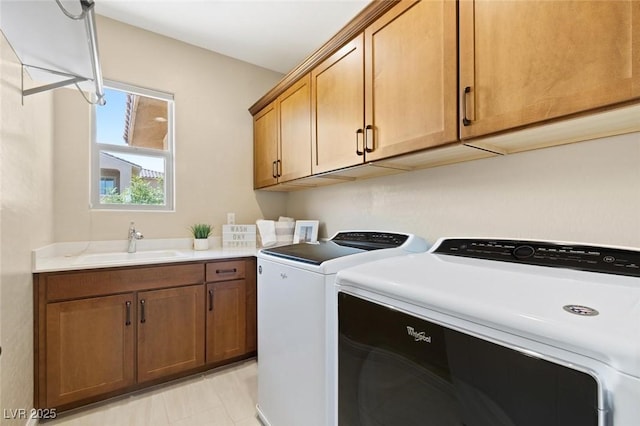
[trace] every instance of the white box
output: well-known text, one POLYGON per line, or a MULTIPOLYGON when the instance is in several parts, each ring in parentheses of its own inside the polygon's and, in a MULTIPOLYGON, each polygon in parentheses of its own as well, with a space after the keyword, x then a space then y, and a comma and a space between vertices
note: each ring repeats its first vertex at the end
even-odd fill
POLYGON ((275 227, 277 242, 278 245, 284 245, 293 243, 294 232, 295 228, 295 222, 277 221, 275 223, 275 227))

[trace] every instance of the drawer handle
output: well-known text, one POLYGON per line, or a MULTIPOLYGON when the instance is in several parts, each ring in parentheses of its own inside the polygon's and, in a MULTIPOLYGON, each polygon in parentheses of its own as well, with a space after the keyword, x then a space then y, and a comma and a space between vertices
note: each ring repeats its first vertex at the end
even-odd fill
MULTIPOLYGON (((356 134, 356 153, 359 157, 360 156, 364 155, 364 151, 360 151, 359 149, 360 145, 359 138, 360 140, 359 135, 364 133, 363 129, 357 129, 356 134)), ((363 143, 363 148, 364 146, 364 141, 363 143)))
MULTIPOLYGON (((368 138, 367 135, 370 134, 373 136, 373 126, 371 125, 366 125, 365 130, 364 145, 364 149, 366 153, 370 153, 374 151, 374 148, 369 148, 368 138)), ((373 141, 373 137, 371 137, 372 142, 372 146, 374 146, 373 141)))
POLYGON ((463 123, 464 126, 468 126, 471 124, 471 120, 467 118, 467 99, 468 95, 471 91, 471 87, 470 86, 466 86, 464 90, 463 99, 462 98, 463 120, 462 119, 463 123))
POLYGON ((208 292, 209 309, 207 310, 212 311, 213 311, 213 301, 214 293, 212 289, 211 288, 208 292))
POLYGON ((237 272, 237 268, 232 268, 234 269, 218 269, 216 270, 216 274, 234 274, 237 272))
POLYGON ((125 302, 126 308, 126 318, 125 325, 127 326, 131 325, 131 301, 127 301, 125 302))
POLYGON ((141 318, 140 322, 142 323, 146 323, 145 306, 145 301, 143 298, 140 302, 141 308, 141 318))

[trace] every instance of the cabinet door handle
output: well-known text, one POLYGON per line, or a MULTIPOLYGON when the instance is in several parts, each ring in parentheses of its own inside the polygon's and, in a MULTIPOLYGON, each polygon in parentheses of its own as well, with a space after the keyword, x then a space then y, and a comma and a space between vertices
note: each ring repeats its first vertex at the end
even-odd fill
POLYGON ((277 160, 276 163, 277 167, 276 168, 277 177, 281 177, 282 175, 282 164, 281 160, 277 160))
POLYGON ((218 269, 216 270, 216 274, 232 274, 237 272, 237 268, 233 268, 231 269, 218 269))
POLYGON ((141 318, 140 322, 143 323, 147 322, 146 321, 145 308, 145 301, 143 298, 140 302, 141 308, 141 318))
POLYGON ((273 161, 272 164, 272 176, 273 178, 277 178, 277 170, 276 161, 273 161))
POLYGON ((366 153, 370 153, 374 151, 373 134, 373 126, 371 125, 366 125, 365 129, 364 140, 364 149, 366 153), (369 148, 369 142, 368 144, 369 138, 366 136, 370 134, 372 137, 371 136, 372 144, 372 148, 369 148))
POLYGON ((468 96, 471 91, 471 87, 470 86, 466 86, 464 90, 462 101, 463 118, 462 121, 464 126, 468 126, 472 123, 470 119, 467 118, 467 100, 468 96))
MULTIPOLYGON (((357 129, 356 132, 356 153, 359 157, 360 156, 364 155, 364 151, 360 151, 359 149, 360 145, 359 136, 360 135, 364 133, 363 129, 357 129)), ((363 141, 363 145, 364 147, 364 143, 363 141)))
POLYGON ((213 311, 213 301, 214 293, 212 289, 211 288, 208 292, 208 298, 209 306, 208 310, 211 311, 213 311))
POLYGON ((131 301, 127 301, 125 302, 126 308, 126 318, 125 325, 127 326, 131 325, 131 301))

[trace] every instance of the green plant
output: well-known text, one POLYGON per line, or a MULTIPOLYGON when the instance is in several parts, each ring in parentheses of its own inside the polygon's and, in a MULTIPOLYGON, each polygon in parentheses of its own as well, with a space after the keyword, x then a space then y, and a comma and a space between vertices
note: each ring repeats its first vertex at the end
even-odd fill
POLYGON ((122 193, 119 193, 117 188, 111 188, 108 193, 101 197, 101 204, 125 204, 148 205, 164 205, 164 188, 163 179, 158 179, 157 187, 137 176, 131 176, 131 186, 124 189, 122 193))
POLYGON ((212 226, 207 224, 196 224, 192 226, 191 225, 190 229, 195 239, 204 239, 208 238, 211 234, 212 230, 212 226))

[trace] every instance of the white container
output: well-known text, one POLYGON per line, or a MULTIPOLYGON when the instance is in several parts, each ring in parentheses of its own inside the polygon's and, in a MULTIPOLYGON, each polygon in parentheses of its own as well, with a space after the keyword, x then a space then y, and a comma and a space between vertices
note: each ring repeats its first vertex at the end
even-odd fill
POLYGON ((193 242, 193 246, 194 250, 208 250, 209 246, 209 243, 208 239, 196 239, 194 238, 193 242))

